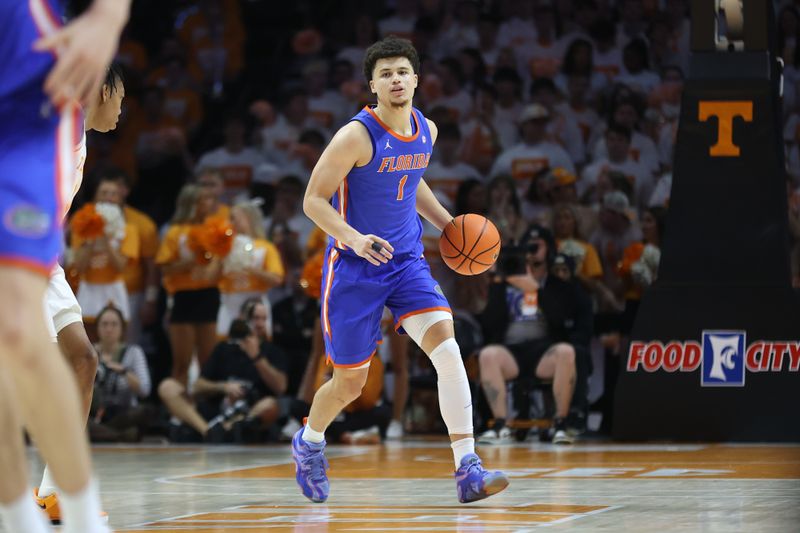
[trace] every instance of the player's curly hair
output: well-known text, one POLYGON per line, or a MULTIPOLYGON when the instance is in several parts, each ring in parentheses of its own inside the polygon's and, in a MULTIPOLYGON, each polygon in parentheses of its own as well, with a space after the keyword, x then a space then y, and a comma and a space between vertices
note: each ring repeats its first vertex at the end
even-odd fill
POLYGON ((395 36, 389 36, 371 45, 366 51, 364 61, 363 70, 367 83, 373 79, 373 71, 378 60, 382 59, 398 57, 404 57, 408 59, 411 64, 414 73, 419 74, 420 62, 417 51, 409 40, 400 38, 395 36))

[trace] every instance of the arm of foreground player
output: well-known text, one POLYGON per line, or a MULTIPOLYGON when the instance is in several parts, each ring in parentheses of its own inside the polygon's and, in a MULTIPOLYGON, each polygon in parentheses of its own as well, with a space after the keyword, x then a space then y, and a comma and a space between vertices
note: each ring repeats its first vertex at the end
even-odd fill
MULTIPOLYGON (((416 208, 417 212, 432 224, 440 231, 453 219, 449 212, 443 207, 425 181, 421 179, 416 192, 416 208)), ((429 119, 426 119, 431 135, 431 145, 434 145, 438 136, 438 129, 434 122, 429 119)))
POLYGON ((42 37, 34 43, 34 48, 39 51, 59 51, 56 62, 45 82, 44 89, 57 106, 71 100, 76 100, 86 106, 100 89, 109 65, 117 50, 119 36, 128 18, 130 0, 95 0, 84 13, 50 35, 42 37))
POLYGON ((352 121, 340 129, 323 152, 312 173, 307 187, 303 203, 303 208, 306 215, 327 233, 351 248, 356 254, 378 267, 392 258, 393 247, 386 240, 374 235, 364 235, 357 231, 345 221, 330 203, 330 199, 337 190, 344 178, 354 166, 368 162, 372 156, 372 145, 367 132, 362 125, 352 121), (377 242, 383 247, 379 253, 372 248, 372 244, 377 242))

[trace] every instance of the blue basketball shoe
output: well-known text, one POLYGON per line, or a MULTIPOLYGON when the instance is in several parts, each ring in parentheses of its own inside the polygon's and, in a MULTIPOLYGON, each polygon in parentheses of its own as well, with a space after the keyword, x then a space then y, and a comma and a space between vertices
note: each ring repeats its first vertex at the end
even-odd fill
POLYGON ((468 454, 462 458, 460 466, 455 473, 457 485, 458 498, 461 503, 468 503, 484 499, 501 491, 507 487, 509 483, 507 476, 500 471, 489 472, 483 468, 479 457, 475 454, 468 454))
POLYGON ((313 502, 319 503, 327 500, 329 493, 329 482, 325 471, 329 466, 324 454, 325 443, 324 439, 321 443, 312 443, 302 440, 303 426, 295 434, 292 440, 292 453, 296 466, 296 480, 304 495, 313 502))

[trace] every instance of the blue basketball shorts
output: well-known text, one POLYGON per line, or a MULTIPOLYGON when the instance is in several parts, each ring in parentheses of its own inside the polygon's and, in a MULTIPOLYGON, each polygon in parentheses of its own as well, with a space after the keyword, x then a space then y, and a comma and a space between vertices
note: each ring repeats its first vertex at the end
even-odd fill
POLYGON ((61 26, 58 4, 49 0, 18 1, 0 0, 0 26, 5 34, 0 39, 0 121, 0 264, 24 268, 49 276, 63 245, 62 222, 74 186, 75 164, 75 148, 84 125, 77 105, 68 105, 61 109, 53 108, 43 90, 44 81, 55 61, 54 54, 32 51, 32 44, 40 36, 56 30, 61 26))
POLYGON ((433 279, 427 261, 421 257, 400 258, 396 255, 388 264, 377 267, 359 257, 343 253, 329 246, 323 267, 321 321, 327 357, 337 367, 356 367, 367 363, 374 354, 382 338, 380 328, 384 305, 391 311, 397 331, 404 334, 401 325, 403 320, 413 315, 440 310, 451 312, 449 304, 437 282, 433 279))

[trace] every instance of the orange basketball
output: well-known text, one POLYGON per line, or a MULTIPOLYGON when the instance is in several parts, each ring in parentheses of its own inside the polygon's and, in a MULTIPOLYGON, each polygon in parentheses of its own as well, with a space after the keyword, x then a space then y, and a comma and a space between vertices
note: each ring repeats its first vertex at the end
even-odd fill
POLYGON ((491 267, 497 259, 501 248, 499 232, 491 221, 480 215, 472 213, 456 217, 445 227, 440 238, 439 245, 441 255, 445 263, 453 270, 463 275, 474 275, 482 273, 491 267))

